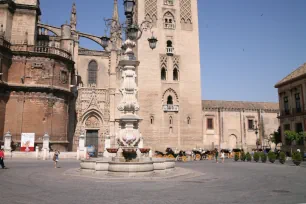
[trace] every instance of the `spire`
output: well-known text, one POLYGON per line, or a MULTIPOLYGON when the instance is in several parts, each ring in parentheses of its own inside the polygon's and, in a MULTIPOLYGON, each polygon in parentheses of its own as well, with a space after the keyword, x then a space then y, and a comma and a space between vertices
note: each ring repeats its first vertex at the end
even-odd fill
POLYGON ((114 0, 114 7, 112 20, 116 20, 112 22, 111 31, 111 40, 113 44, 113 48, 120 48, 122 43, 119 37, 121 37, 121 33, 119 29, 118 31, 118 27, 120 24, 119 20, 118 5, 118 0, 114 0))
POLYGON ((118 0, 114 0, 114 6, 113 15, 113 19, 118 21, 119 20, 118 7, 118 0))
POLYGON ((76 5, 74 1, 72 8, 71 14, 71 18, 70 21, 71 19, 70 25, 71 23, 72 30, 76 30, 77 20, 77 18, 76 5))

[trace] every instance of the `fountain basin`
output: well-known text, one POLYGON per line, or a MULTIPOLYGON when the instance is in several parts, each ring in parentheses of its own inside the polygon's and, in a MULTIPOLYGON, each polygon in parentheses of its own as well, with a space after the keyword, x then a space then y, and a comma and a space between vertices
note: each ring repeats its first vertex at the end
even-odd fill
POLYGON ((94 170, 96 165, 96 160, 82 160, 80 164, 82 170, 83 169, 94 170))
POLYGON ((109 162, 109 166, 108 171, 113 172, 147 172, 154 171, 154 167, 153 162, 109 162))
POLYGON ((108 171, 109 167, 109 161, 96 161, 95 167, 95 171, 108 171))
POLYGON ((139 148, 139 151, 142 153, 149 153, 150 149, 151 148, 139 148))
POLYGON ((118 152, 118 148, 106 148, 107 152, 110 153, 117 153, 118 152))

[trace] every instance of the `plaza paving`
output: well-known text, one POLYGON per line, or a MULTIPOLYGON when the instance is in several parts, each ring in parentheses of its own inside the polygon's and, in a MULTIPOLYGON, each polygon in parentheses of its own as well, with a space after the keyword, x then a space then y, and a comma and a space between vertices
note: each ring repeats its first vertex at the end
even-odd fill
POLYGON ((205 161, 181 163, 177 163, 178 167, 190 169, 204 173, 197 177, 189 178, 181 178, 147 181, 149 180, 127 180, 123 181, 117 180, 106 180, 66 175, 72 169, 78 168, 79 164, 77 161, 62 160, 60 164, 61 168, 55 169, 51 161, 22 160, 7 160, 6 165, 10 168, 5 170, 0 169, 0 204, 11 203, 30 204, 55 203, 59 204, 64 203, 75 204, 79 203, 126 204, 180 204, 241 203, 245 204, 270 203, 288 204, 295 203, 306 203, 306 165, 299 167, 289 165, 234 162, 230 159, 224 164, 217 164, 211 161, 205 161))

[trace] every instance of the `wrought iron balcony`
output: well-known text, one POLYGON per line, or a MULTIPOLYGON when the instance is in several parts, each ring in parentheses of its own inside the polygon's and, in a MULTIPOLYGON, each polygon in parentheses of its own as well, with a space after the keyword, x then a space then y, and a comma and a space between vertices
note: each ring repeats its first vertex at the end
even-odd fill
POLYGON ((164 0, 164 5, 173 6, 174 4, 174 0, 164 0))
POLYGON ((163 111, 166 112, 178 112, 179 110, 179 105, 164 105, 163 107, 163 111))
POLYGON ((166 47, 166 53, 167 55, 171 55, 171 57, 174 53, 174 48, 172 47, 166 47))
POLYGON ((175 24, 173 23, 164 23, 164 28, 167 29, 173 29, 174 31, 175 27, 175 24))
POLYGON ((10 49, 11 44, 10 43, 8 40, 6 40, 4 36, 0 36, 0 46, 10 49))

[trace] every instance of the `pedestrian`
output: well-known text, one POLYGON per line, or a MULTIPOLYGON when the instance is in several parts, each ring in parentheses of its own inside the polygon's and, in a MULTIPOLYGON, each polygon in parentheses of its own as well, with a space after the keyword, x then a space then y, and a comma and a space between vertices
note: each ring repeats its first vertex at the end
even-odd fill
POLYGON ((216 163, 218 163, 218 155, 219 153, 217 147, 215 150, 215 155, 216 163))
POLYGON ((57 164, 59 160, 59 156, 60 152, 57 150, 55 150, 53 158, 54 164, 54 168, 58 168, 57 165, 57 164))
POLYGON ((5 157, 3 148, 1 148, 0 153, 0 164, 3 170, 4 169, 6 168, 4 164, 4 159, 5 157))
POLYGON ((225 153, 222 149, 221 154, 222 163, 224 163, 225 155, 225 153))

